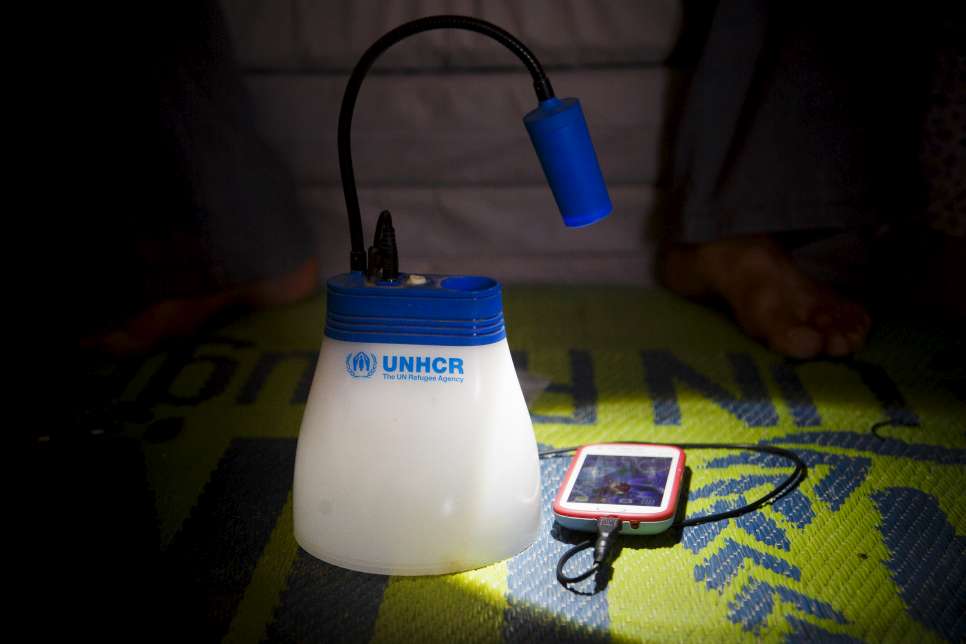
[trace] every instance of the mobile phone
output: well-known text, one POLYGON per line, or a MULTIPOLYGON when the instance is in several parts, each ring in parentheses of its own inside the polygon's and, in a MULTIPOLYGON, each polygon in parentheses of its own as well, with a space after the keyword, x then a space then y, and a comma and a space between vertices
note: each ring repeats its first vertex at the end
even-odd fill
POLYGON ((597 518, 614 517, 622 520, 622 533, 655 534, 668 529, 673 523, 677 510, 685 464, 685 452, 677 447, 662 445, 619 443, 585 445, 578 449, 565 475, 553 505, 553 509, 558 523, 568 528, 584 531, 597 532, 597 518))

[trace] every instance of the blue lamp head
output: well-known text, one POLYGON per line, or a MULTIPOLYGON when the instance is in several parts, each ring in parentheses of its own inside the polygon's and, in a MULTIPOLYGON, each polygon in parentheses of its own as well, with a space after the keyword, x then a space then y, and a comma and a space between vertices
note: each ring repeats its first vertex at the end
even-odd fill
POLYGON ((395 240, 391 228, 385 228, 386 235, 380 236, 377 225, 377 238, 384 239, 386 248, 379 247, 366 250, 350 145, 352 116, 357 97, 367 72, 378 57, 395 43, 414 34, 437 29, 460 29, 479 33, 504 45, 523 62, 531 76, 538 106, 523 119, 565 224, 573 228, 588 226, 610 214, 612 207, 580 104, 576 98, 557 99, 551 84, 538 60, 528 48, 514 36, 494 24, 470 16, 440 15, 421 18, 405 23, 386 33, 368 48, 354 68, 347 84, 339 114, 338 133, 339 164, 347 210, 351 243, 350 270, 391 280, 398 278, 391 239, 395 240), (390 265, 384 265, 388 256, 390 265))
POLYGON ((560 99, 552 97, 541 101, 536 109, 526 115, 523 119, 565 224, 574 228, 588 226, 607 216, 613 209, 579 101, 575 98, 560 99))

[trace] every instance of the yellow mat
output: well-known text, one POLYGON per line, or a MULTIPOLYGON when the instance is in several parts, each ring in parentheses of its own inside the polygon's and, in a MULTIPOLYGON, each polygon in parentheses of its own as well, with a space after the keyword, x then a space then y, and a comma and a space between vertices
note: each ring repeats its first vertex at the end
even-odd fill
MULTIPOLYGON (((733 520, 647 538, 624 538, 607 583, 582 595, 566 591, 554 580, 553 565, 568 545, 553 527, 548 505, 567 461, 544 461, 545 533, 529 550, 508 561, 463 574, 410 578, 358 574, 329 566, 301 552, 293 538, 291 488, 295 441, 323 331, 322 299, 237 320, 190 346, 166 351, 139 362, 98 366, 86 375, 105 395, 107 410, 82 414, 91 433, 136 447, 143 460, 146 503, 155 521, 161 568, 179 592, 177 613, 198 639, 240 641, 741 641, 963 641, 966 637, 966 382, 963 341, 954 335, 896 320, 879 321, 866 348, 851 361, 799 363, 784 360, 744 337, 722 315, 659 292, 627 288, 513 288, 504 293, 508 336, 517 366, 552 382, 531 408, 537 440, 548 447, 621 439, 660 442, 762 442, 792 448, 810 465, 808 477, 798 489, 762 511, 733 520)), ((729 507, 759 496, 789 471, 781 461, 746 452, 690 452, 689 515, 729 507)))

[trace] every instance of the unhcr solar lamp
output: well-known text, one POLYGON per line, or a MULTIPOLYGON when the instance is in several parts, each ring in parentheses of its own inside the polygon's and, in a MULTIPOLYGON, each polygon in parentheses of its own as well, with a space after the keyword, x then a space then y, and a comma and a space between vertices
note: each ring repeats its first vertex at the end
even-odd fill
POLYGON ((566 225, 579 228, 607 216, 612 208, 578 100, 556 98, 540 63, 520 41, 499 27, 471 17, 434 16, 407 23, 383 35, 364 54, 350 76, 341 107, 338 134, 340 170, 351 229, 350 272, 328 279, 325 336, 300 430, 294 477, 295 538, 305 551, 329 563, 363 572, 399 575, 441 574, 476 568, 511 557, 529 546, 537 536, 540 516, 540 473, 533 428, 506 341, 500 284, 489 277, 460 275, 417 275, 400 272, 391 217, 387 210, 379 216, 373 245, 366 252, 350 148, 351 121, 355 102, 365 75, 379 55, 399 40, 423 31, 447 28, 470 30, 498 40, 522 60, 532 75, 539 105, 523 119, 566 225))

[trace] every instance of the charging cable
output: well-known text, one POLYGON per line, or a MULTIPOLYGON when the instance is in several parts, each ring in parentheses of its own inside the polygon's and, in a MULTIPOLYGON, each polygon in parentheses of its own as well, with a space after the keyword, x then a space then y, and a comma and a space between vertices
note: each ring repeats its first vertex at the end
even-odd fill
POLYGON ((558 582, 565 586, 582 581, 594 574, 605 563, 611 552, 616 536, 620 531, 622 524, 622 520, 616 517, 602 517, 597 520, 597 537, 580 543, 571 548, 559 558, 556 568, 556 575, 558 582), (567 576, 564 572, 564 567, 573 556, 592 545, 594 546, 594 552, 593 563, 587 570, 573 577, 567 576))
MULTIPOLYGON (((674 443, 668 445, 686 450, 702 449, 745 450, 768 454, 783 458, 794 464, 795 468, 793 472, 766 494, 751 503, 726 511, 697 516, 676 521, 670 528, 682 528, 734 518, 754 511, 795 488, 807 476, 807 465, 799 456, 790 450, 769 445, 744 444, 696 443, 674 443)), ((557 562, 556 573, 557 581, 565 586, 585 580, 598 571, 609 557, 622 525, 622 520, 616 517, 602 517, 597 520, 597 536, 575 545, 564 553, 557 562), (580 551, 594 546, 593 563, 588 569, 574 576, 565 575, 564 568, 568 561, 580 551)), ((574 447, 545 450, 539 453, 540 459, 572 453, 579 448, 574 447)), ((625 444, 649 444, 641 441, 620 441, 625 444)))

